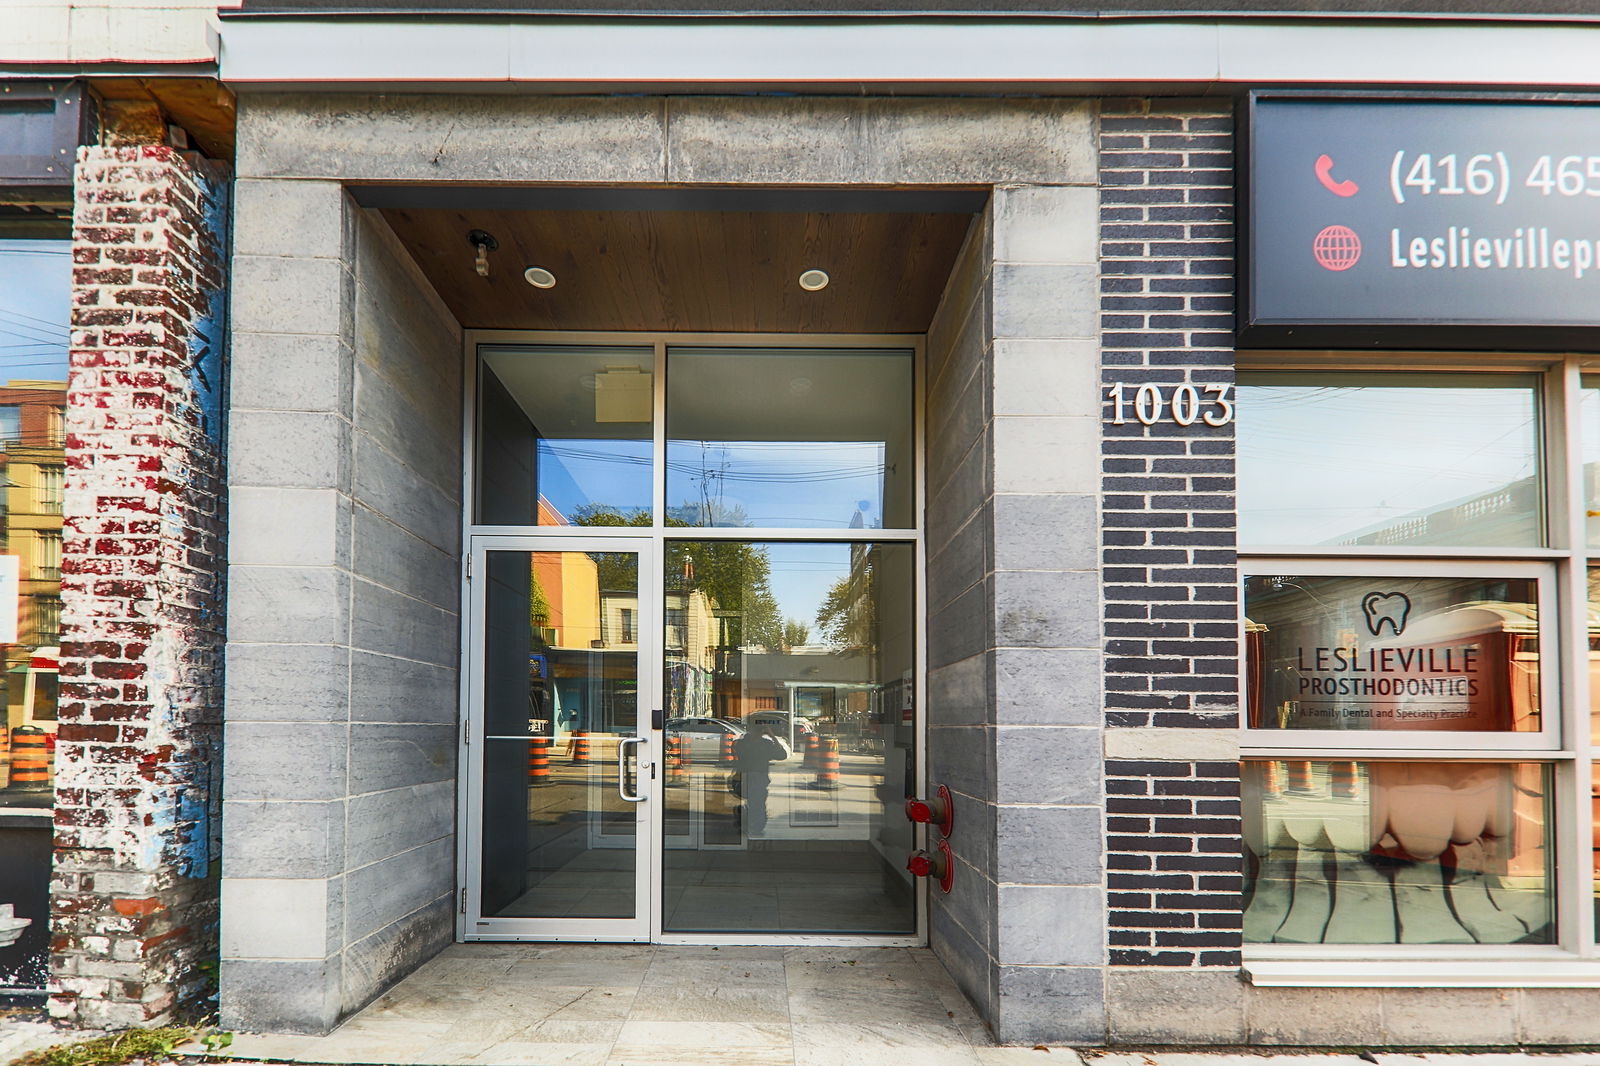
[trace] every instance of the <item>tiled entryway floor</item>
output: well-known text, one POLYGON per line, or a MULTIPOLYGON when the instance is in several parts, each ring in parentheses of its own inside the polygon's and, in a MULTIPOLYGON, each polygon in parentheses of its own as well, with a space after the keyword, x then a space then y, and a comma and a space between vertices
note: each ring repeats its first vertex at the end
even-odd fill
POLYGON ((1078 1056, 1064 1047, 1051 1052, 994 1047, 986 1029, 933 953, 925 949, 468 944, 452 946, 325 1038, 238 1034, 228 1052, 234 1056, 322 1063, 479 1064, 486 1066, 658 1066, 1000 1066, 1023 1062, 1046 1066, 1077 1066, 1078 1056))

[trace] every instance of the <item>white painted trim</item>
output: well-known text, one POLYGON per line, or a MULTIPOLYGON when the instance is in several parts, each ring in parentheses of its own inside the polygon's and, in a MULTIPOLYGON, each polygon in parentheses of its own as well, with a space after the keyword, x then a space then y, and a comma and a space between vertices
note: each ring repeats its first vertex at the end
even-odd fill
POLYGON ((1327 946, 1320 945, 1316 958, 1270 960, 1246 956, 1242 969, 1252 984, 1265 987, 1471 987, 1494 988, 1538 987, 1600 987, 1600 961, 1579 959, 1565 952, 1508 957, 1481 954, 1483 948, 1431 959, 1373 958, 1369 947, 1367 958, 1338 959, 1327 946))
POLYGON ((1232 728, 1121 728, 1107 727, 1103 734, 1104 757, 1109 760, 1210 761, 1236 762, 1240 756, 1241 733, 1232 728))
POLYGON ((747 87, 949 87, 1079 91, 1118 86, 1211 87, 1264 84, 1574 87, 1592 85, 1600 65, 1600 24, 1515 21, 1462 23, 1427 20, 1197 19, 1095 20, 1000 18, 811 20, 790 18, 715 20, 618 17, 601 19, 345 20, 311 18, 227 21, 222 28, 220 72, 233 88, 276 86, 368 88, 452 84, 475 91, 501 84, 536 89, 677 87, 721 91, 747 87))

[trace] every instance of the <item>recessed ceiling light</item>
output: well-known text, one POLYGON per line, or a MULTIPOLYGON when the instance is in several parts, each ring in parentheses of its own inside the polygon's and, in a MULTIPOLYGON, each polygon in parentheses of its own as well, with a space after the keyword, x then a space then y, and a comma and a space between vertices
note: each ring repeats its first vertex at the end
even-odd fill
POLYGON ((535 266, 526 267, 523 275, 528 284, 538 289, 550 289, 556 285, 556 277, 550 270, 535 266))
POLYGON ((808 269, 799 276, 798 283, 803 290, 810 292, 821 291, 831 282, 829 276, 825 271, 818 269, 808 269))

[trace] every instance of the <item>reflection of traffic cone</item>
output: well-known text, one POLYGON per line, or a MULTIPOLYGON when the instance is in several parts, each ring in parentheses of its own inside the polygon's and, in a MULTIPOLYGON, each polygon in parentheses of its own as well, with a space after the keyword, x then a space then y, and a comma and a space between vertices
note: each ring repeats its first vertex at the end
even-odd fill
POLYGON ((1297 760, 1288 762, 1288 789, 1292 792, 1304 793, 1313 791, 1313 778, 1312 763, 1308 760, 1297 760))
POLYGON ((1333 795, 1338 798, 1353 799, 1359 795, 1359 774, 1357 762, 1349 761, 1337 761, 1329 764, 1329 773, 1333 795))
POLYGON ((550 740, 546 737, 539 736, 530 738, 529 765, 530 786, 548 785, 550 781, 550 771, 549 754, 550 740))
POLYGON ((814 770, 820 765, 822 748, 822 738, 817 734, 813 733, 806 736, 805 741, 805 751, 802 765, 804 769, 814 770))
POLYGON ((688 774, 683 754, 681 737, 669 735, 666 739, 666 753, 665 758, 669 782, 679 782, 688 774))
POLYGON ((49 786, 50 755, 47 747, 46 732, 37 726, 25 725, 16 727, 11 733, 12 763, 10 787, 21 790, 46 790, 49 786))
POLYGON ((735 741, 732 735, 724 733, 721 740, 720 755, 720 763, 726 767, 732 767, 737 761, 734 745, 735 741))
POLYGON ((812 785, 813 788, 823 790, 834 790, 839 788, 840 770, 839 743, 837 739, 829 739, 819 755, 815 780, 812 785))
POLYGON ((1276 761, 1269 761, 1262 764, 1264 768, 1263 783, 1263 790, 1267 796, 1276 798, 1281 795, 1284 789, 1283 763, 1276 761))
POLYGON ((590 742, 587 730, 580 730, 573 733, 571 760, 575 762, 586 762, 591 760, 590 742))
POLYGON ((0 788, 5 787, 8 780, 10 765, 9 751, 10 747, 9 731, 5 728, 3 722, 0 722, 0 788))

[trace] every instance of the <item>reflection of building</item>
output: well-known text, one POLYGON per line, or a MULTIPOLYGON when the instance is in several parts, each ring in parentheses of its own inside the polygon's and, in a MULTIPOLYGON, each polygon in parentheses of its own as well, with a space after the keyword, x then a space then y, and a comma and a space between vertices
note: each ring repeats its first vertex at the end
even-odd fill
POLYGON ((3 553, 19 557, 18 638, 6 648, 6 702, 8 723, 13 727, 34 721, 54 732, 56 694, 55 673, 30 669, 37 661, 54 660, 61 637, 61 578, 65 457, 64 419, 66 382, 11 380, 0 391, 0 476, 4 476, 3 553), (24 705, 31 694, 34 706, 24 705))
MULTIPOLYGON (((1534 529, 1543 506, 1540 498, 1541 486, 1537 478, 1528 478, 1481 493, 1377 524, 1328 542, 1346 545, 1395 546, 1409 544, 1447 545, 1480 545, 1488 543, 1530 543, 1537 539, 1534 529)), ((1600 464, 1590 464, 1586 469, 1586 479, 1593 482, 1600 464)))

